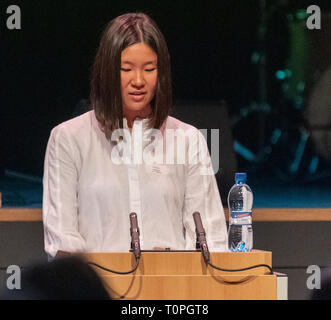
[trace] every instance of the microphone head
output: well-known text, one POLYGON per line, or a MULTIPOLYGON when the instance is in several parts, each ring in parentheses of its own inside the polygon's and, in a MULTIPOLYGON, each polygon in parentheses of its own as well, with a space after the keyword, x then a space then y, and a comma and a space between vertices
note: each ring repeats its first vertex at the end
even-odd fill
POLYGON ((137 214, 133 212, 129 214, 130 220, 130 224, 131 242, 131 247, 133 251, 136 258, 136 259, 140 258, 140 254, 141 254, 140 250, 139 233, 138 223, 137 218, 137 214))
POLYGON ((194 212, 193 215, 194 221, 196 228, 197 241, 196 246, 198 250, 199 247, 201 251, 204 259, 207 264, 209 263, 210 259, 210 257, 207 242, 205 236, 205 231, 203 227, 201 218, 199 212, 194 212))
POLYGON ((204 232, 204 227, 203 229, 202 221, 200 215, 200 213, 198 212, 194 212, 193 215, 194 222, 196 227, 196 231, 197 233, 200 232, 204 232))
POLYGON ((137 218, 137 214, 134 212, 133 212, 129 214, 130 219, 131 233, 133 232, 137 232, 139 233, 138 223, 137 218))

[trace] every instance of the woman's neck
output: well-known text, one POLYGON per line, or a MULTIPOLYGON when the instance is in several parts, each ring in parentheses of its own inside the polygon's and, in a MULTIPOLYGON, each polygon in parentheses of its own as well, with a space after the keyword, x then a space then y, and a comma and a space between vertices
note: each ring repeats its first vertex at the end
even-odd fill
POLYGON ((123 116, 126 118, 128 127, 130 130, 131 132, 134 121, 138 118, 143 119, 144 119, 149 117, 151 113, 151 108, 149 107, 143 110, 135 111, 127 110, 123 109, 123 116))

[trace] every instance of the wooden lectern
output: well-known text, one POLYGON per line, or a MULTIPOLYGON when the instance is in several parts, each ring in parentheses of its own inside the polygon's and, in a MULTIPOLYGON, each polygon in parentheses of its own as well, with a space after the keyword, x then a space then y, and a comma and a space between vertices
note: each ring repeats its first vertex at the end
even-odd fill
MULTIPOLYGON (((151 252, 142 252, 139 266, 133 274, 125 275, 119 275, 94 267, 102 279, 106 288, 113 299, 148 300, 215 300, 226 299, 237 300, 241 299, 250 300, 261 299, 265 300, 277 299, 277 275, 270 275, 269 268, 263 267, 237 272, 225 272, 214 269, 210 266, 207 267, 200 252, 180 251, 158 252, 151 252)), ((211 252, 211 264, 224 269, 239 269, 254 265, 263 264, 272 266, 272 253, 265 251, 254 250, 248 253, 211 252)), ((88 253, 84 255, 88 262, 93 262, 109 269, 120 271, 127 271, 134 268, 136 264, 134 256, 131 252, 112 252, 108 253, 88 253)))

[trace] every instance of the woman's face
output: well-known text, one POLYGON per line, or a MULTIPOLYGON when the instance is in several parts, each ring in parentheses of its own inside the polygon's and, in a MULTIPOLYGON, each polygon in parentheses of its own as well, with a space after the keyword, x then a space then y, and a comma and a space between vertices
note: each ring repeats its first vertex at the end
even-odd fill
POLYGON ((157 76, 158 72, 157 67, 157 55, 149 46, 144 43, 138 43, 128 47, 121 52, 121 88, 123 111, 124 116, 134 119, 136 116, 144 117, 148 116, 151 111, 151 107, 150 104, 154 96, 157 83, 157 76))

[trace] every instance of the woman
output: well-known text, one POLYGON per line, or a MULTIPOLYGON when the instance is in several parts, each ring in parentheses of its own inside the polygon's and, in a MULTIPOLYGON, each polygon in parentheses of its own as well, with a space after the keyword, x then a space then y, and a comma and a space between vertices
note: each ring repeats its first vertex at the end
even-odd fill
POLYGON ((206 144, 198 130, 189 125, 169 116, 172 100, 170 68, 170 61, 166 42, 154 21, 144 14, 136 13, 119 16, 110 22, 103 33, 93 66, 90 99, 93 110, 59 125, 52 130, 46 151, 44 176, 43 217, 46 253, 53 258, 59 252, 126 251, 130 249, 130 229, 129 214, 136 211, 140 232, 141 249, 165 248, 178 249, 195 249, 196 239, 192 213, 199 210, 204 225, 210 250, 219 251, 226 250, 227 235, 223 209, 214 175, 203 172, 211 166, 202 161, 189 161, 199 154, 208 154, 206 144))

